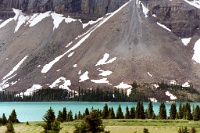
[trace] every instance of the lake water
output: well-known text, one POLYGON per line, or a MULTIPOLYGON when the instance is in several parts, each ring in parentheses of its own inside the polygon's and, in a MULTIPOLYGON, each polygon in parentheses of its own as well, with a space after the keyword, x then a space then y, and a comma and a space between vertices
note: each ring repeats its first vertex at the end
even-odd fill
MULTIPOLYGON (((119 105, 120 104, 124 113, 125 113, 125 109, 127 105, 129 108, 129 110, 132 106, 136 107, 137 103, 136 102, 0 102, 0 115, 1 117, 3 113, 5 113, 7 118, 9 116, 13 109, 15 109, 17 114, 18 119, 22 122, 31 121, 42 121, 42 119, 47 110, 48 110, 51 106, 54 111, 57 117, 57 115, 59 110, 63 111, 62 110, 64 106, 65 107, 67 108, 67 111, 72 110, 73 114, 77 113, 80 111, 83 113, 85 110, 85 108, 91 109, 92 107, 95 109, 103 109, 105 103, 107 103, 109 107, 113 107, 116 113, 116 111, 119 105)), ((153 108, 155 113, 158 114, 160 103, 153 103, 153 108)), ((169 115, 169 111, 171 104, 172 103, 165 103, 167 112, 169 115)), ((143 104, 145 109, 147 109, 148 106, 148 102, 144 102, 143 104)), ((191 103, 191 105, 200 105, 200 103, 191 103)), ((177 108, 178 106, 180 104, 177 104, 177 108)))

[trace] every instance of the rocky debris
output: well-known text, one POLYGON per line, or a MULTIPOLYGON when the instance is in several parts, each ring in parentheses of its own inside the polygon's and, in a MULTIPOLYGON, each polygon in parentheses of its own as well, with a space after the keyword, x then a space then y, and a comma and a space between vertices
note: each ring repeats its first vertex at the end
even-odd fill
POLYGON ((176 0, 171 1, 167 0, 146 0, 142 2, 147 6, 150 11, 151 16, 152 15, 154 14, 157 16, 157 20, 161 23, 168 27, 168 28, 172 30, 173 33, 180 37, 189 37, 193 36, 199 26, 200 18, 200 10, 190 5, 184 1, 176 0))
POLYGON ((0 18, 7 19, 5 18, 11 17, 14 15, 12 11, 12 8, 14 8, 22 10, 23 12, 30 13, 37 13, 49 11, 54 11, 58 13, 74 13, 79 14, 78 17, 83 17, 84 19, 84 15, 89 15, 93 16, 98 17, 102 16, 117 9, 126 2, 129 0, 0 0, 0 18))

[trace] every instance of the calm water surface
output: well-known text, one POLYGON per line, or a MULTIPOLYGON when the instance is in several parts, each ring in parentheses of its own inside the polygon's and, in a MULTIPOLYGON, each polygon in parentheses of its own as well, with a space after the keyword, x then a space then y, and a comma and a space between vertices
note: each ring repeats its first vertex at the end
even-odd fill
MULTIPOLYGON (((125 113, 125 109, 127 105, 130 109, 133 105, 135 108, 137 104, 136 102, 0 102, 0 115, 4 114, 5 112, 7 119, 13 109, 15 109, 17 114, 18 119, 22 122, 31 121, 42 121, 42 118, 46 112, 50 107, 52 107, 57 117, 57 115, 59 110, 62 110, 64 106, 65 107, 67 108, 67 111, 72 110, 73 114, 78 113, 78 111, 81 111, 82 113, 86 110, 84 109, 87 108, 91 109, 92 107, 96 109, 103 109, 103 106, 107 103, 109 107, 113 107, 116 113, 116 111, 119 105, 120 104, 124 113, 125 113)), ((159 108, 160 103, 153 103, 153 108, 155 113, 158 114, 159 108)), ((165 103, 167 111, 168 115, 169 114, 169 110, 171 105, 171 103, 165 103)), ((145 109, 147 109, 148 105, 148 103, 146 102, 144 103, 143 104, 145 109)), ((200 103, 191 103, 191 105, 200 105, 200 103)), ((179 104, 177 102, 177 108, 179 104)))

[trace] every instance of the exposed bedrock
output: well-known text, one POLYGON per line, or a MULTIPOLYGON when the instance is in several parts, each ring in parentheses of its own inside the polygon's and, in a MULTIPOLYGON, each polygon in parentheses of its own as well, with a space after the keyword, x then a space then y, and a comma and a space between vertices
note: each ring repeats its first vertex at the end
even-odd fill
POLYGON ((93 18, 102 16, 109 12, 111 12, 117 9, 126 2, 129 0, 0 0, 0 18, 5 19, 14 15, 13 11, 12 13, 12 8, 15 8, 20 9, 24 12, 28 13, 43 12, 50 11, 54 11, 58 13, 78 13, 77 17, 80 17, 84 22, 84 18, 86 19, 91 16, 91 19, 93 16, 93 18))
POLYGON ((200 14, 199 9, 196 8, 190 5, 184 1, 179 1, 175 0, 171 1, 167 0, 149 0, 147 1, 143 1, 144 4, 149 8, 150 12, 150 14, 154 14, 156 15, 159 22, 165 25, 172 30, 173 33, 180 37, 189 37, 193 36, 195 32, 199 26, 200 19, 200 14))

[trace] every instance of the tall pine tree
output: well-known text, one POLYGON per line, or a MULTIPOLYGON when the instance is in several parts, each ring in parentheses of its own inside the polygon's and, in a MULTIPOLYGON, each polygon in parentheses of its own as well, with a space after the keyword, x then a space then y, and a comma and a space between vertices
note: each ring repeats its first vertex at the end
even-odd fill
POLYGON ((118 119, 123 119, 124 118, 123 113, 121 107, 121 105, 119 105, 117 110, 116 117, 118 119))
POLYGON ((103 119, 107 119, 109 114, 107 102, 104 106, 102 114, 103 115, 103 119))
POLYGON ((176 119, 177 114, 176 103, 172 103, 171 105, 170 112, 170 119, 176 119))
POLYGON ((152 102, 150 101, 148 105, 148 108, 147 113, 148 119, 153 119, 154 118, 154 114, 152 102))
POLYGON ((126 106, 126 107, 125 119, 130 119, 130 114, 128 106, 126 106))
POLYGON ((43 117, 43 119, 46 124, 44 127, 45 131, 46 132, 50 130, 52 130, 51 127, 51 123, 54 122, 55 118, 55 114, 52 108, 50 106, 50 108, 43 117))
POLYGON ((197 105, 194 111, 193 120, 195 121, 199 121, 200 119, 200 109, 199 105, 197 105))
POLYGON ((163 102, 160 104, 159 113, 159 119, 166 119, 167 115, 166 114, 166 108, 164 103, 163 102))
POLYGON ((130 112, 130 117, 131 119, 135 119, 135 107, 131 107, 130 112))

